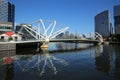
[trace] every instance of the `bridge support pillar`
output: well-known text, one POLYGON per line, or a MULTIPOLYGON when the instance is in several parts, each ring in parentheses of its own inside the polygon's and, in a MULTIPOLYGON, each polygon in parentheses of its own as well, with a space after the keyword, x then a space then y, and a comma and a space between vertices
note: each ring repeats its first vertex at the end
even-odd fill
POLYGON ((45 42, 39 47, 44 48, 48 48, 49 47, 48 42, 45 42))
POLYGON ((48 43, 49 45, 49 39, 46 39, 44 43, 39 47, 44 48, 48 48, 49 47, 48 43))

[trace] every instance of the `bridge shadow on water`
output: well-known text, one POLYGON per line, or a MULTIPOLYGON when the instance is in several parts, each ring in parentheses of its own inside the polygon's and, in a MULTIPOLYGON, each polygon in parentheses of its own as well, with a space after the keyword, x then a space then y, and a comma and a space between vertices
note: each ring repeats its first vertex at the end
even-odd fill
POLYGON ((42 48, 42 49, 39 47, 34 46, 36 47, 22 47, 24 48, 20 47, 22 48, 17 48, 16 50, 16 54, 19 55, 19 54, 22 55, 33 54, 33 55, 37 54, 41 54, 45 53, 44 50, 47 50, 48 53, 53 54, 57 53, 70 52, 80 51, 89 49, 95 47, 95 45, 85 45, 81 47, 77 46, 76 44, 74 45, 66 45, 56 44, 56 47, 58 48, 54 49, 42 48))

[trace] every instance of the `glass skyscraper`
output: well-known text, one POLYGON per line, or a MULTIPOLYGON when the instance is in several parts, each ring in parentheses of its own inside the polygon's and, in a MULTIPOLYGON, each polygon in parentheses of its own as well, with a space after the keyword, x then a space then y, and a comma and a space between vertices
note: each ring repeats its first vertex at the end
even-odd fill
POLYGON ((14 12, 15 7, 14 4, 12 4, 6 0, 0 0, 0 22, 14 22, 14 13, 15 11, 14 12))
POLYGON ((110 21, 110 15, 108 10, 106 10, 102 12, 95 16, 95 32, 97 32, 103 36, 105 38, 109 37, 111 33, 111 32, 110 28, 111 30, 110 26, 111 28, 110 21))
POLYGON ((115 34, 120 34, 120 5, 116 5, 115 7, 114 5, 114 22, 115 30, 115 34))
POLYGON ((8 3, 8 0, 0 0, 0 24, 1 22, 0 27, 0 34, 1 32, 4 33, 4 31, 12 31, 14 28, 14 19, 15 13, 14 15, 15 11, 15 7, 13 3, 12 5, 9 1, 8 3), (11 30, 8 30, 9 28, 11 30), (5 30, 6 28, 7 30, 5 30), (4 23, 4 24, 3 25, 3 23, 4 23), (5 25, 6 25, 6 26, 5 27, 5 25))

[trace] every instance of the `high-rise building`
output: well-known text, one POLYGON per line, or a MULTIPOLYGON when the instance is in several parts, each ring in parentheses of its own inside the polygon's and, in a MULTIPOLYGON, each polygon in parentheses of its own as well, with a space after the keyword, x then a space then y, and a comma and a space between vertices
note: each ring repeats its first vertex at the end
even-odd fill
POLYGON ((115 30, 115 34, 120 34, 120 5, 116 5, 115 7, 114 5, 114 22, 115 30))
POLYGON ((110 27, 110 15, 108 10, 106 10, 102 12, 95 16, 95 32, 97 32, 103 36, 103 38, 106 38, 110 36, 110 30, 111 32, 110 27))
POLYGON ((114 34, 113 29, 112 23, 110 23, 110 35, 114 34))
MULTIPOLYGON (((11 25, 12 29, 11 27, 12 31, 14 28, 14 19, 15 13, 14 15, 15 11, 15 7, 14 4, 13 4, 9 2, 7 1, 9 0, 0 0, 0 23, 1 21, 3 25, 3 22, 5 24, 7 22, 12 23, 11 25)), ((1 32, 1 30, 6 29, 6 26, 3 26, 1 24, 0 28, 2 27, 2 29, 0 29, 1 32), (4 28, 3 29, 3 27, 4 27, 4 28)), ((8 26, 8 23, 7 24, 8 26)), ((10 25, 9 24, 9 26, 10 26, 10 25)), ((6 30, 4 30, 4 31, 5 31, 6 30)))

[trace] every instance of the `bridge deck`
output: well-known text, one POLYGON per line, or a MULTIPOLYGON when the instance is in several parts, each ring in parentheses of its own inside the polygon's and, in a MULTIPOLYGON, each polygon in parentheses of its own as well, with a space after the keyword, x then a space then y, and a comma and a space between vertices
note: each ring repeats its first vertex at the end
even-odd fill
MULTIPOLYGON (((79 39, 53 39, 48 42, 63 42, 76 43, 83 43, 96 44, 100 42, 95 40, 91 40, 83 39, 85 40, 79 39)), ((46 41, 44 40, 29 40, 27 41, 17 41, 3 42, 0 43, 13 43, 17 44, 26 43, 44 43, 46 41)))
POLYGON ((85 39, 87 40, 77 39, 53 39, 49 41, 52 42, 64 42, 77 43, 88 43, 95 44, 100 43, 98 41, 94 40, 89 40, 85 39))

